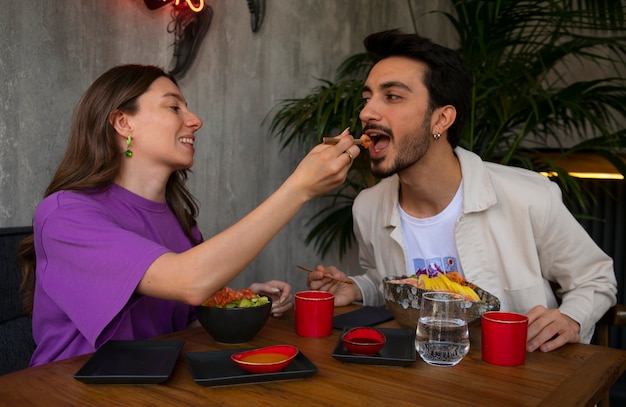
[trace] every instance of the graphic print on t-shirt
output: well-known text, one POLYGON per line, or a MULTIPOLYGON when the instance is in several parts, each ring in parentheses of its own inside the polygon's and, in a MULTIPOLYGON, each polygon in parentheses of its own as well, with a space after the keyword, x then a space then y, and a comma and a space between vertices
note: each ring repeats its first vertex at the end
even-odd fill
POLYGON ((407 272, 411 275, 419 275, 424 274, 430 277, 435 277, 439 274, 444 274, 448 272, 456 272, 463 276, 462 265, 460 261, 455 239, 455 228, 456 222, 462 211, 462 200, 463 188, 461 182, 455 196, 447 207, 439 213, 433 216, 425 218, 418 218, 410 215, 404 211, 399 203, 397 207, 401 225, 407 272))
POLYGON ((458 272, 458 263, 456 257, 450 256, 438 257, 426 259, 416 258, 413 259, 413 270, 416 275, 426 274, 429 277, 436 277, 439 273, 444 274, 448 272, 458 272))

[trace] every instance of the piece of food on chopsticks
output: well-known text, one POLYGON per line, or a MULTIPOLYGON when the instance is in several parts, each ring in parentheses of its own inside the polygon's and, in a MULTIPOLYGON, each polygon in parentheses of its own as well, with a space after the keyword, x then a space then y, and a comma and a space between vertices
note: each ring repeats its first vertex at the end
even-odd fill
POLYGON ((204 306, 222 308, 244 308, 258 306, 266 304, 269 302, 269 298, 255 293, 248 288, 239 290, 234 290, 229 287, 225 287, 225 288, 217 292, 211 297, 206 300, 201 304, 204 306))
MULTIPOLYGON (((354 284, 353 280, 347 279, 343 279, 335 277, 328 273, 324 273, 324 277, 337 281, 347 284, 354 284)), ((296 267, 297 267, 308 272, 315 272, 316 270, 306 267, 302 265, 296 265, 296 267)))
MULTIPOLYGON (((355 145, 359 145, 364 147, 365 148, 369 148, 371 144, 371 139, 366 135, 362 135, 359 139, 355 139, 354 142, 355 145)), ((338 143, 339 142, 339 138, 333 137, 323 137, 323 144, 331 144, 333 145, 338 143)))
POLYGON ((460 274, 455 272, 450 272, 445 274, 441 273, 431 277, 425 274, 415 275, 404 279, 391 281, 395 283, 405 283, 414 285, 419 288, 430 291, 436 291, 451 292, 461 294, 468 300, 476 302, 480 302, 481 300, 477 293, 475 292, 472 284, 466 282, 460 274))

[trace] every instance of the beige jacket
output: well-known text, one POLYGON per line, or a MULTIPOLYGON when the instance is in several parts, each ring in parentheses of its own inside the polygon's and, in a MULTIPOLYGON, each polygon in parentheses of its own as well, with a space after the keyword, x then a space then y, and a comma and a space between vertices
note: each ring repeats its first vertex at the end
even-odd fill
MULTIPOLYGON (((590 342, 595 324, 615 301, 617 291, 612 259, 600 249, 563 204, 560 188, 547 178, 532 171, 482 161, 478 155, 457 147, 455 152, 460 161, 464 186, 462 213, 456 223, 455 236, 460 262, 467 279, 500 299, 502 310, 526 313, 535 305, 557 308, 581 325, 581 342, 590 342), (561 287, 555 292, 561 299, 560 307, 549 283, 554 282, 561 287)), ((407 274, 402 234, 397 207, 399 181, 397 176, 392 176, 359 194, 353 205, 354 229, 359 247, 359 261, 366 274, 352 277, 362 290, 364 305, 380 306, 384 304, 381 287, 384 276, 398 276, 407 274)))

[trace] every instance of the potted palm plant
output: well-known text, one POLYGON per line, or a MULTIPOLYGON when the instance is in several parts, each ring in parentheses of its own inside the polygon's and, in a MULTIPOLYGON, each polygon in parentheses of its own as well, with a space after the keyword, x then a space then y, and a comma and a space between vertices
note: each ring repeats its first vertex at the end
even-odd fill
MULTIPOLYGON (((548 147, 563 157, 582 151, 601 155, 625 175, 626 169, 622 156, 626 145, 626 79, 624 75, 626 47, 626 26, 622 1, 610 0, 549 1, 507 0, 450 0, 452 11, 429 11, 442 15, 449 23, 458 41, 457 49, 469 65, 474 77, 472 115, 461 141, 462 146, 477 153, 485 160, 558 174, 557 181, 571 200, 568 205, 584 210, 593 199, 577 181, 555 163, 545 152, 548 147), (616 72, 582 80, 567 79, 580 66, 616 72)), ((349 56, 339 67, 335 81, 324 80, 305 97, 281 101, 271 119, 270 134, 281 141, 283 148, 290 146, 307 149, 320 142, 321 138, 349 126, 354 134, 360 134, 361 86, 370 65, 364 53, 349 56)), ((339 189, 323 197, 328 202, 309 222, 310 230, 305 243, 313 243, 318 254, 322 257, 338 246, 340 255, 345 254, 353 243, 351 208, 353 200, 362 189, 376 182, 370 174, 366 154, 362 154, 351 170, 348 182, 339 189)), ((414 15, 409 0, 406 4, 414 15)))

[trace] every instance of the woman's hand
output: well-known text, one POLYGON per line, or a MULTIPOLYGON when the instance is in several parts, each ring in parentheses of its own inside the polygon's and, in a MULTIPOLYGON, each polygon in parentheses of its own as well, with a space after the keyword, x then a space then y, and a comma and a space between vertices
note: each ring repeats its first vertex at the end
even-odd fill
POLYGON ((293 307, 293 298, 291 292, 291 286, 286 282, 275 280, 274 280, 263 283, 252 283, 249 287, 253 292, 271 297, 272 301, 272 315, 275 317, 279 317, 283 315, 283 313, 289 310, 293 307))
POLYGON ((354 139, 349 133, 348 128, 337 137, 339 140, 337 144, 333 145, 320 144, 313 148, 302 160, 296 169, 286 182, 286 184, 295 185, 308 200, 328 192, 339 186, 344 182, 352 163, 360 153, 360 148, 354 144, 354 139))

